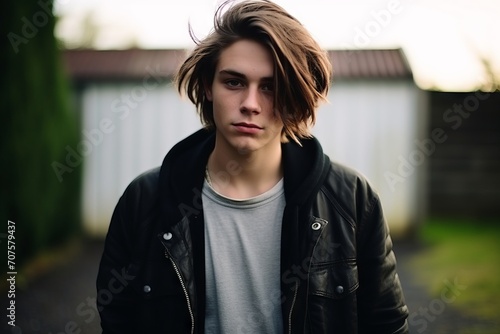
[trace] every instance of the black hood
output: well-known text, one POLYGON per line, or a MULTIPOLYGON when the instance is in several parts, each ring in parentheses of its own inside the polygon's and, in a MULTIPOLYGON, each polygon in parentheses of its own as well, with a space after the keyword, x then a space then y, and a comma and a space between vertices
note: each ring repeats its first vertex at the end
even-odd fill
MULTIPOLYGON (((166 211, 166 217, 177 217, 176 221, 180 220, 187 214, 197 214, 201 209, 201 192, 207 163, 210 154, 213 150, 215 143, 215 131, 211 130, 201 129, 175 145, 166 156, 161 167, 159 183, 161 191, 160 198, 161 203, 168 203, 172 205, 162 205, 166 211), (176 203, 172 203, 172 199, 176 199, 176 203)), ((330 162, 327 156, 323 154, 321 146, 315 138, 301 140, 302 147, 293 141, 282 145, 285 186, 286 205, 300 206, 312 198, 318 191, 330 168, 330 162)))

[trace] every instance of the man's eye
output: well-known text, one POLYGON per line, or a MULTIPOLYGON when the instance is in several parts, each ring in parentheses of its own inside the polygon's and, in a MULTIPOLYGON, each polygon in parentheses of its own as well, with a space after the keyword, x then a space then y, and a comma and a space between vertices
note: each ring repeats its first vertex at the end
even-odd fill
POLYGON ((273 85, 271 84, 265 84, 262 86, 262 90, 267 91, 273 91, 273 85))
POLYGON ((231 79, 226 81, 226 85, 230 86, 231 87, 236 87, 240 86, 240 82, 237 80, 231 79))

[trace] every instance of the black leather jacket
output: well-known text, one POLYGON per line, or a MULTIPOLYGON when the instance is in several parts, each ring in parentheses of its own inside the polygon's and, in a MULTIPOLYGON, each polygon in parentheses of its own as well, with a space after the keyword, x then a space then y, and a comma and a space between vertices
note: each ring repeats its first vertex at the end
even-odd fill
MULTIPOLYGON (((283 145, 283 158, 286 206, 282 224, 281 261, 282 310, 285 333, 408 333, 407 310, 396 270, 396 262, 392 249, 392 244, 377 195, 362 176, 343 166, 330 162, 315 139, 302 140, 303 148, 292 142, 283 145)), ((167 155, 161 167, 141 175, 131 183, 119 201, 111 221, 97 280, 97 302, 104 333, 203 333, 205 300, 203 210, 201 200, 201 191, 206 163, 214 145, 214 133, 206 130, 200 130, 175 146, 167 155)))

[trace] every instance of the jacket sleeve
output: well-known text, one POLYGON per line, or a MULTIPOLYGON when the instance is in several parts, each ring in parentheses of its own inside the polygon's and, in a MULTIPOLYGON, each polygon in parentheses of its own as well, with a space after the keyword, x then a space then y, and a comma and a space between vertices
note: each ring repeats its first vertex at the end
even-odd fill
POLYGON ((369 195, 367 196, 369 203, 362 206, 364 211, 358 213, 361 218, 358 227, 358 259, 359 281, 358 305, 359 333, 408 333, 408 325, 407 321, 408 311, 399 279, 396 270, 396 259, 392 249, 392 242, 386 222, 384 218, 379 197, 368 189, 369 195))
POLYGON ((120 199, 114 211, 106 238, 104 249, 99 268, 97 280, 97 306, 101 319, 101 326, 104 334, 123 333, 134 333, 134 313, 133 308, 135 296, 132 288, 130 284, 134 278, 134 267, 131 254, 133 230, 131 224, 132 217, 126 212, 129 207, 127 204, 126 192, 120 199))

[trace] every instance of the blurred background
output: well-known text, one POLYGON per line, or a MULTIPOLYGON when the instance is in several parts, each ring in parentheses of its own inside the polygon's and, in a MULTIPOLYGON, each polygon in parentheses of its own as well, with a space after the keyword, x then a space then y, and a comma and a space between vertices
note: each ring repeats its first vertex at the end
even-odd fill
MULTIPOLYGON (((0 232, 0 244, 3 255, 0 289, 4 313, 13 298, 9 296, 13 287, 6 279, 15 276, 16 327, 8 324, 9 318, 2 315, 2 333, 99 333, 99 319, 95 307, 94 283, 104 238, 114 206, 129 182, 143 171, 159 165, 172 145, 201 127, 193 105, 178 96, 171 82, 176 69, 194 44, 188 34, 188 22, 200 40, 209 33, 219 1, 209 0, 160 1, 72 0, 6 1, 0 22, 2 36, 1 63, 4 69, 1 78, 1 211, 4 227, 0 232), (6 250, 15 243, 15 255, 6 250)), ((276 1, 301 21, 328 52, 334 67, 333 83, 328 102, 320 107, 314 132, 331 158, 364 172, 381 195, 386 216, 394 238, 400 274, 410 311, 409 322, 413 333, 500 333, 500 42, 500 2, 492 0, 466 1, 340 0, 276 1)))

